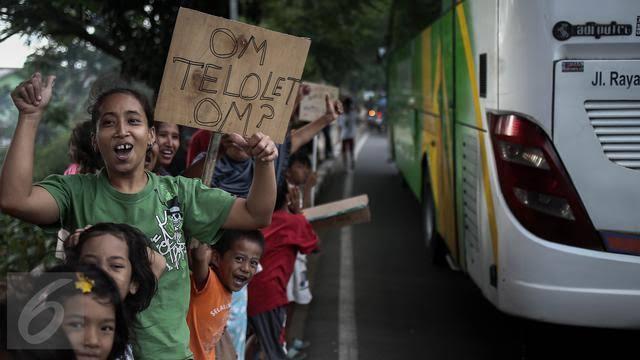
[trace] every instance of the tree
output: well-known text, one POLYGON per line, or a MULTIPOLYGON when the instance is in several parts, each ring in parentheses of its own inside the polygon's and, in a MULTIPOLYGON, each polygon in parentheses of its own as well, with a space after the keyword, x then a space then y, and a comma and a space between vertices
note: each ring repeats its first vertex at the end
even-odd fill
POLYGON ((333 84, 356 90, 363 88, 381 87, 385 80, 383 68, 377 62, 377 48, 384 45, 387 25, 387 15, 392 0, 356 0, 346 3, 342 1, 327 1, 293 0, 284 1, 274 0, 262 0, 260 11, 253 11, 260 14, 259 18, 250 19, 267 28, 299 36, 309 37, 312 41, 311 47, 305 70, 304 78, 312 80, 325 80, 333 84))
POLYGON ((402 45, 407 42, 412 38, 416 36, 438 17, 443 9, 448 10, 455 2, 451 0, 394 0, 390 10, 389 23, 389 28, 387 41, 387 45, 390 50, 402 45))
MULTIPOLYGON (((0 19, 10 25, 0 32, 0 40, 17 33, 48 38, 52 40, 41 49, 42 55, 54 53, 57 47, 85 46, 108 56, 120 63, 119 72, 124 79, 141 81, 157 92, 159 87, 177 13, 180 4, 207 13, 223 16, 228 14, 228 1, 194 0, 189 1, 143 0, 115 0, 111 1, 91 0, 0 0, 0 19)), ((308 0, 239 0, 241 20, 290 34, 309 37, 313 40, 308 64, 305 70, 305 78, 316 80, 324 79, 334 84, 352 87, 370 86, 374 83, 382 83, 384 78, 382 70, 376 63, 376 50, 384 44, 387 14, 393 0, 352 0, 347 4, 339 0, 312 1, 308 0)))
MULTIPOLYGON (((29 0, 1 0, 0 5, 0 19, 10 25, 0 32, 0 41, 14 34, 24 34, 56 40, 41 48, 43 54, 54 52, 58 46, 69 46, 80 44, 97 49, 121 63, 120 70, 122 78, 141 81, 157 91, 161 81, 165 60, 170 44, 172 33, 180 2, 176 1, 146 0, 51 0, 47 1, 29 0)), ((194 0, 181 2, 197 10, 213 14, 226 15, 228 11, 227 1, 194 0)))

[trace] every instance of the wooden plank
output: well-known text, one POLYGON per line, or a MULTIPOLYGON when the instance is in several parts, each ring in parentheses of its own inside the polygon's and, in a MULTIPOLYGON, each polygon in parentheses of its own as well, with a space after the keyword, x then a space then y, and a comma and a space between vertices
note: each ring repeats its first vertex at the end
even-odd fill
POLYGON ((338 227, 352 225, 371 221, 370 211, 368 206, 369 200, 367 194, 345 199, 309 208, 303 210, 303 214, 316 230, 317 229, 332 227, 338 227))
POLYGON ((302 121, 313 121, 325 114, 326 110, 325 95, 328 94, 331 101, 337 100, 339 97, 339 88, 333 86, 313 83, 307 82, 303 82, 303 84, 308 85, 310 90, 309 94, 301 100, 299 112, 299 119, 302 121))
POLYGON ((155 120, 174 123, 225 133, 235 132, 247 137, 259 131, 268 135, 276 142, 282 143, 288 126, 311 40, 280 33, 180 7, 155 109, 155 120))

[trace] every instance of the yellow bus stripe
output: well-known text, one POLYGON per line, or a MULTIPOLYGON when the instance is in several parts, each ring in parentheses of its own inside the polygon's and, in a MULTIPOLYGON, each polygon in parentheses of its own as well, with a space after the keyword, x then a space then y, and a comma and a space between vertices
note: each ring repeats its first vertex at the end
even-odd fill
MULTIPOLYGON (((444 216, 445 229, 442 230, 445 235, 445 241, 448 245, 454 259, 459 262, 459 254, 458 243, 456 240, 456 229, 454 220, 455 214, 455 210, 453 196, 454 187, 453 180, 453 171, 452 146, 451 132, 445 129, 444 131, 441 130, 442 137, 441 141, 442 145, 442 151, 441 155, 442 163, 442 183, 444 209, 441 211, 446 215, 444 216)), ((449 104, 447 93, 446 76, 442 62, 439 71, 441 71, 443 104, 449 104)), ((449 110, 449 106, 445 105, 443 110, 444 116, 443 124, 450 124, 450 126, 455 126, 451 121, 449 110)))
MULTIPOLYGON (((482 117, 477 84, 475 73, 475 68, 474 59, 471 47, 469 34, 464 9, 462 4, 458 4, 456 8, 457 16, 460 24, 461 34, 469 76, 470 84, 472 90, 474 107, 476 119, 476 126, 482 129, 482 117)), ((479 135, 483 176, 484 194, 487 207, 490 231, 493 249, 494 260, 496 268, 498 267, 498 238, 492 192, 490 184, 488 167, 486 146, 483 135, 479 135)))
POLYGON ((438 41, 437 49, 436 66, 435 70, 436 74, 435 80, 432 93, 433 94, 432 111, 436 114, 440 114, 439 103, 439 95, 438 91, 440 86, 441 80, 441 72, 440 70, 442 66, 442 45, 440 41, 438 41))

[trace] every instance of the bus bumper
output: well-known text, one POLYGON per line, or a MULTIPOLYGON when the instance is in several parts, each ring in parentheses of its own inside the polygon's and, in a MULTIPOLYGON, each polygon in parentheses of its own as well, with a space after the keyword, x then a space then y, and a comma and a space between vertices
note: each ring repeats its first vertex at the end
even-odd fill
POLYGON ((570 325, 613 328, 640 328, 640 257, 589 250, 552 243, 538 238, 523 228, 509 213, 502 229, 509 228, 504 237, 500 237, 500 265, 498 271, 498 307, 508 313, 540 321, 570 325))

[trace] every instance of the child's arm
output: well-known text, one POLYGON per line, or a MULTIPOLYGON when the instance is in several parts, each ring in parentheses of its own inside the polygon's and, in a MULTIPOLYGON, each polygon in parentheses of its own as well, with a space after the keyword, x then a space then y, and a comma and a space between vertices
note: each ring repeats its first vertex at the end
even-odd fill
POLYGON ((206 284, 208 280, 209 272, 210 267, 209 266, 212 251, 210 245, 202 243, 198 246, 192 250, 192 268, 191 268, 194 281, 197 291, 202 290, 206 284))
POLYGON ((166 259, 161 254, 154 250, 149 247, 147 247, 148 256, 151 264, 151 269, 157 280, 161 277, 166 269, 166 259))
POLYGON ((304 254, 308 254, 315 251, 319 249, 319 239, 312 226, 309 222, 304 216, 300 215, 295 215, 297 219, 297 226, 299 226, 297 241, 298 243, 298 251, 304 254))
POLYGON ((222 228, 243 229, 256 229, 268 226, 271 221, 271 217, 274 209, 276 196, 276 182, 274 165, 274 161, 278 155, 277 148, 271 139, 267 136, 261 133, 257 133, 245 142, 238 134, 231 134, 232 141, 244 147, 246 152, 254 157, 254 173, 251 186, 246 200, 240 198, 236 199, 232 206, 231 211, 222 228))
POLYGON ((237 359, 237 355, 235 351, 235 348, 232 341, 230 336, 226 329, 225 329, 219 341, 216 343, 215 350, 216 360, 228 360, 237 359))
POLYGON ((337 119, 338 115, 342 114, 343 111, 341 102, 337 100, 332 103, 329 99, 328 95, 325 96, 326 109, 325 114, 297 130, 291 132, 291 145, 290 154, 294 153, 307 143, 312 140, 314 136, 327 126, 337 119))
POLYGON ((53 197, 45 189, 32 185, 35 144, 37 129, 44 112, 51 98, 55 76, 48 76, 43 83, 40 73, 35 73, 30 79, 20 84, 11 94, 12 99, 19 112, 17 126, 0 174, 0 210, 4 213, 35 224, 53 224, 59 219, 59 212, 57 204, 53 197))
POLYGON ((289 185, 289 190, 287 194, 287 203, 289 211, 294 214, 298 214, 302 212, 303 206, 301 199, 301 195, 298 186, 289 185))

